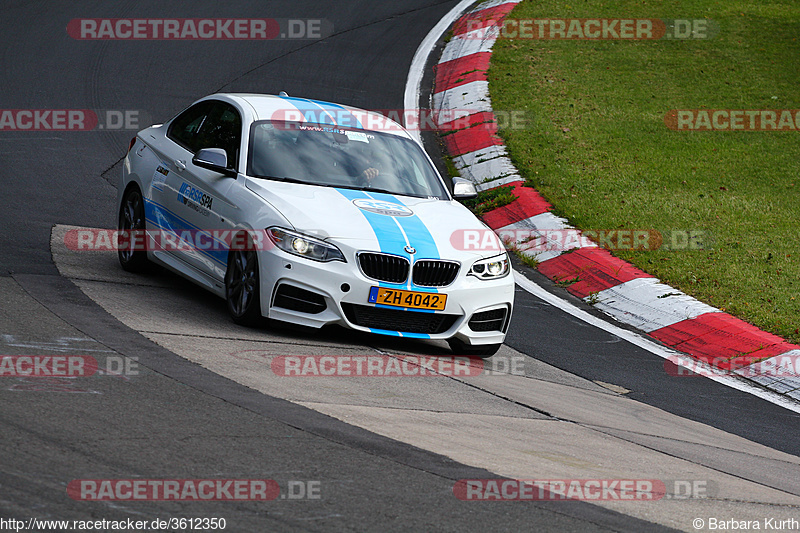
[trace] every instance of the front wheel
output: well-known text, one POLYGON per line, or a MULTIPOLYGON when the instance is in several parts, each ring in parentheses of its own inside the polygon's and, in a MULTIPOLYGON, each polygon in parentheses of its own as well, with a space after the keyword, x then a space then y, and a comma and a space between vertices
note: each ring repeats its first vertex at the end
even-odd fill
POLYGON ((123 269, 130 272, 141 272, 148 262, 145 250, 137 250, 137 243, 143 242, 142 236, 145 230, 145 218, 144 201, 140 192, 136 186, 132 186, 126 193, 121 203, 118 220, 118 228, 120 232, 121 243, 118 249, 118 258, 123 269))
POLYGON ((503 344, 478 345, 476 346, 469 345, 456 338, 448 339, 448 343, 454 355, 458 356, 461 355, 484 358, 490 357, 496 353, 503 344))
POLYGON ((248 326, 256 326, 262 319, 260 304, 260 290, 257 253, 249 241, 244 250, 232 250, 229 255, 228 264, 225 279, 225 292, 228 311, 236 324, 248 326))

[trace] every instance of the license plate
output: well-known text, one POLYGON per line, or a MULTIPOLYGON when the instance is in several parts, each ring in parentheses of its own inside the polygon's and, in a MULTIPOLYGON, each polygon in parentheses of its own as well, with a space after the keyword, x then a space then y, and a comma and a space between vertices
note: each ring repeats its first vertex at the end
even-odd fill
POLYGON ((378 287, 371 287, 369 295, 368 302, 378 304, 390 306, 407 308, 431 310, 445 310, 447 295, 438 293, 419 292, 378 287))

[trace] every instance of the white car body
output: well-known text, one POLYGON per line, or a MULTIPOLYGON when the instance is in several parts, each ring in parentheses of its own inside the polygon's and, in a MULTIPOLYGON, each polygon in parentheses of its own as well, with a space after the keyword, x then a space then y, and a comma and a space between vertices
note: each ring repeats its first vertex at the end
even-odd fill
MULTIPOLYGON (((240 230, 264 234, 267 228, 279 227, 324 241, 339 249, 344 259, 322 262, 295 255, 273 245, 261 246, 257 253, 261 316, 316 328, 332 324, 367 332, 403 337, 454 340, 469 348, 502 344, 513 309, 514 285, 505 251, 464 250, 453 245, 451 236, 465 230, 488 231, 486 226, 450 194, 425 152, 400 125, 366 111, 327 103, 281 96, 218 93, 194 102, 214 101, 229 104, 241 115, 241 146, 228 176, 192 163, 194 153, 167 135, 170 124, 183 115, 139 132, 125 158, 117 202, 122 207, 126 192, 137 186, 145 203, 146 229, 168 232, 240 230), (370 116, 383 126, 380 131, 364 128, 365 119, 352 126, 347 137, 356 140, 357 131, 393 135, 409 141, 420 151, 445 192, 441 197, 421 197, 264 179, 247 174, 253 122, 271 120, 295 109, 310 126, 322 116, 335 117, 347 112, 361 118, 370 116), (418 310, 369 302, 374 286, 447 297, 442 311, 418 310), (402 284, 383 281, 365 275, 364 261, 382 261, 383 257, 371 256, 361 259, 359 254, 387 254, 395 265, 407 259, 410 271, 402 284), (423 274, 440 263, 418 263, 423 260, 444 261, 458 264, 456 278, 445 286, 419 286, 413 281, 417 264, 423 274), (501 254, 507 271, 501 278, 483 279, 469 273, 474 263, 501 254), (304 304, 307 293, 285 289, 295 287, 317 295, 304 304), (498 312, 474 316, 492 310, 504 310, 501 320, 498 312)), ((178 273, 224 298, 228 252, 189 247, 185 250, 147 249, 147 259, 178 273)))

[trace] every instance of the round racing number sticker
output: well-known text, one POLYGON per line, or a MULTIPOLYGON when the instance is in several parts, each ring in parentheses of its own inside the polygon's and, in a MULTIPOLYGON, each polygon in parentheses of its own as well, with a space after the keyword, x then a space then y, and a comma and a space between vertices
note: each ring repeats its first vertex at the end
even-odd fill
POLYGON ((407 207, 396 203, 370 199, 357 199, 352 201, 356 206, 363 210, 379 214, 390 216, 409 216, 413 215, 413 211, 407 207))

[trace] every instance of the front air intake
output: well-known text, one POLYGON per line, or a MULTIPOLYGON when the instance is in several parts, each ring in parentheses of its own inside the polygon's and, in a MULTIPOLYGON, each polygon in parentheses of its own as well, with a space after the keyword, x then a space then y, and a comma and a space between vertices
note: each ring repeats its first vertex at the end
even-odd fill
POLYGON ((322 295, 297 287, 285 284, 281 284, 278 288, 275 295, 273 306, 309 314, 317 314, 323 312, 327 307, 324 297, 322 295))

